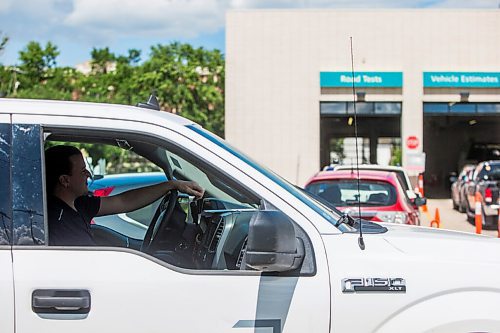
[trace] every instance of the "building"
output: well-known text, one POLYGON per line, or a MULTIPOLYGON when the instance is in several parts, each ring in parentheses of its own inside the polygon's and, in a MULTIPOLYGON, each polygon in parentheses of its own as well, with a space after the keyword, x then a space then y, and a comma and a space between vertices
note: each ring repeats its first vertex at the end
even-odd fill
POLYGON ((500 144, 500 10, 413 10, 257 10, 228 12, 226 27, 226 140, 294 183, 301 185, 323 166, 342 156, 347 163, 353 159, 354 135, 353 100, 356 100, 358 134, 364 145, 358 152, 365 162, 386 164, 391 157, 396 158, 400 149, 403 166, 415 175, 424 170, 426 186, 436 197, 447 192, 449 172, 455 171, 466 161, 468 152, 475 143, 500 144), (354 68, 355 95, 352 86, 352 64, 354 68), (351 36, 353 60, 351 64, 351 36))

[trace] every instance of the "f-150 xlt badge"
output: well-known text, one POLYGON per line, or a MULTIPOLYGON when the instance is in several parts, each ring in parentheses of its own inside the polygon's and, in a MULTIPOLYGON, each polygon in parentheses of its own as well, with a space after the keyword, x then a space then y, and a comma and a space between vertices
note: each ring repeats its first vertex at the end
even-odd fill
POLYGON ((406 293, 406 284, 404 278, 347 278, 342 280, 342 290, 344 293, 363 292, 393 292, 406 293))

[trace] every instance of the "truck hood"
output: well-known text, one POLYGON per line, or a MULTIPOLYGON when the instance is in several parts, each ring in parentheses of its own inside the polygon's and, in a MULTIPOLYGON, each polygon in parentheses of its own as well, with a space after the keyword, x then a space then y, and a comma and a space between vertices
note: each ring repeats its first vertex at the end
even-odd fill
POLYGON ((329 263, 332 305, 332 331, 367 332, 481 332, 499 331, 500 321, 497 310, 500 306, 500 239, 460 232, 412 226, 389 224, 382 224, 389 230, 380 234, 364 234, 365 250, 361 250, 358 245, 358 233, 345 233, 338 235, 322 235, 329 263), (375 278, 395 278, 404 279, 406 286, 405 293, 379 292, 346 292, 343 288, 343 281, 356 278, 365 280, 375 278), (349 320, 353 309, 358 309, 364 320, 356 321, 349 320), (455 326, 448 326, 458 318, 462 320, 455 326), (492 327, 481 326, 486 322, 491 323, 492 327), (454 311, 447 311, 451 306, 454 311), (485 318, 494 318, 489 321, 485 318))
POLYGON ((500 240, 495 238, 470 233, 426 227, 418 227, 406 225, 399 225, 387 223, 379 223, 389 230, 381 236, 396 249, 401 252, 412 256, 435 256, 442 259, 446 258, 460 261, 485 262, 500 263, 500 240))

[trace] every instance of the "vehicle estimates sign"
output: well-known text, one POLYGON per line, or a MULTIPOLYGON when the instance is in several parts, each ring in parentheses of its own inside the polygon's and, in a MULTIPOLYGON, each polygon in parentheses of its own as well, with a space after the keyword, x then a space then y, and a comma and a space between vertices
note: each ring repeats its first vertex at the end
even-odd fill
POLYGON ((423 83, 424 87, 432 88, 451 87, 487 88, 500 88, 500 72, 423 72, 423 83))
MULTIPOLYGON (((402 87, 402 79, 403 75, 402 72, 354 72, 354 83, 356 87, 360 87, 387 88, 402 87)), ((353 77, 352 72, 320 72, 320 88, 341 88, 352 87, 353 83, 353 77)))

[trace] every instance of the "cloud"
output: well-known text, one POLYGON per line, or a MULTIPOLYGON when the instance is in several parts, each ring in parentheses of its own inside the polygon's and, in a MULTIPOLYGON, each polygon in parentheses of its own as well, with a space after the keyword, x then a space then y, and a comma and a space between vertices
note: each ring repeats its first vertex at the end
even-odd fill
POLYGON ((1 1, 0 2, 0 13, 7 12, 10 8, 13 2, 13 0, 3 0, 1 1))
POLYGON ((24 1, 0 0, 0 29, 10 36, 15 37, 37 39, 47 39, 55 32, 57 35, 57 30, 61 30, 60 22, 72 9, 72 0, 28 0, 24 1))
POLYGON ((167 38, 173 38, 177 37, 188 38, 195 37, 202 33, 213 33, 223 28, 224 22, 224 13, 227 6, 226 1, 208 0, 153 0, 147 1, 125 0, 74 0, 73 10, 65 19, 63 23, 68 26, 86 30, 90 33, 100 34, 113 33, 116 37, 125 36, 161 36, 167 38))
MULTIPOLYGON (((72 11, 60 22, 68 28, 73 28, 82 36, 92 36, 96 39, 107 40, 135 36, 153 37, 165 39, 192 38, 222 30, 224 26, 225 11, 229 9, 314 8, 414 8, 437 7, 473 7, 496 8, 498 0, 338 0, 334 1, 330 0, 151 0, 147 1, 127 0, 72 0, 72 11)), ((43 0, 49 2, 55 0, 43 0)))
POLYGON ((63 49, 65 44, 74 53, 81 48, 87 57, 90 47, 114 46, 120 43, 135 47, 138 41, 151 44, 173 40, 187 41, 200 40, 210 35, 222 34, 224 27, 226 10, 237 9, 273 9, 288 8, 293 9, 316 8, 487 8, 498 9, 498 0, 21 0, 0 0, 0 31, 11 38, 2 60, 9 57, 8 62, 15 62, 15 47, 19 49, 29 41, 34 40, 44 43, 50 40, 63 49))
POLYGON ((54 40, 65 38, 73 40, 108 42, 122 38, 143 37, 162 39, 187 39, 221 31, 224 27, 225 11, 229 9, 312 8, 423 8, 433 7, 498 8, 498 0, 173 0, 25 0, 21 1, 7 0, 0 0, 0 29, 10 35, 34 39, 54 40))

